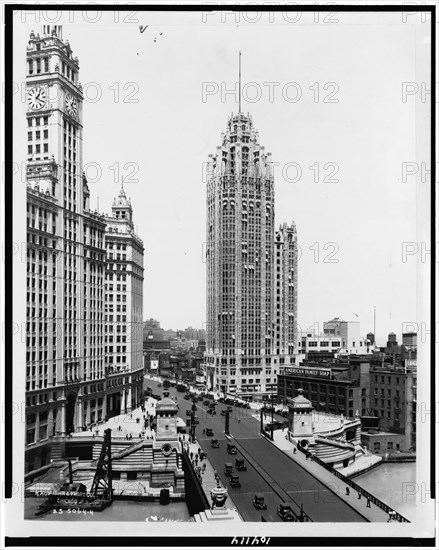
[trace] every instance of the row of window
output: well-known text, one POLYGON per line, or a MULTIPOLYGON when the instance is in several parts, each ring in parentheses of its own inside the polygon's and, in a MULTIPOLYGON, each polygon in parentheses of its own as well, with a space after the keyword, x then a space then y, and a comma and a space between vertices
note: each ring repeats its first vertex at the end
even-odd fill
MULTIPOLYGON (((44 57, 40 58, 28 59, 28 75, 47 73, 49 72, 49 57, 44 57)), ((37 52, 40 49, 37 43, 37 52)))

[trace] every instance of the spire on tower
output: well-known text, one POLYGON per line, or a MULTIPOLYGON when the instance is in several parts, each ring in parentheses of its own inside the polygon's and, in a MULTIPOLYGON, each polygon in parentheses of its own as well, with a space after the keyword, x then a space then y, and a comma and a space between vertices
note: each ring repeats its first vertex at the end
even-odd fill
POLYGON ((241 113, 241 51, 239 51, 239 113, 241 113))

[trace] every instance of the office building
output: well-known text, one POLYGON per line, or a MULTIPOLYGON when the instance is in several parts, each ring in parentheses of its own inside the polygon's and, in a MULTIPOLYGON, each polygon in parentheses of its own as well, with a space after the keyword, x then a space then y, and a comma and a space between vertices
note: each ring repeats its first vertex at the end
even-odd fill
POLYGON ((104 281, 105 274, 104 217, 90 210, 90 194, 86 179, 83 175, 83 96, 79 76, 79 63, 67 41, 63 41, 61 26, 42 25, 41 34, 31 32, 26 54, 27 69, 26 80, 27 98, 26 109, 27 131, 27 246, 26 425, 26 471, 32 470, 50 461, 50 438, 55 435, 64 435, 100 420, 105 416, 104 281))
POLYGON ((211 163, 211 176, 207 184, 207 334, 205 362, 208 387, 222 392, 254 395, 275 392, 279 365, 294 361, 297 310, 297 261, 294 257, 296 244, 295 228, 282 226, 275 239, 275 220, 274 181, 271 164, 271 156, 260 142, 250 114, 239 113, 228 118, 227 127, 211 163), (276 287, 277 274, 281 283, 276 287), (280 269, 276 271, 277 259, 280 269))

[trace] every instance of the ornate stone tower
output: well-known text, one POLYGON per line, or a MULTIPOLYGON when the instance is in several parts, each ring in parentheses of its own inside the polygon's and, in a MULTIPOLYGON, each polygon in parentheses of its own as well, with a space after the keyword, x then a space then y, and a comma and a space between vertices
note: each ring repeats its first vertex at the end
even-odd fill
POLYGON ((105 318, 107 322, 105 330, 107 369, 107 417, 130 411, 140 404, 143 393, 143 312, 144 246, 140 238, 135 234, 133 220, 133 209, 122 185, 119 194, 114 200, 112 207, 112 215, 105 218, 107 225, 105 235, 105 244, 107 255, 107 267, 105 277, 105 318), (121 377, 121 372, 126 374, 121 377))
POLYGON ((308 399, 303 396, 303 389, 298 389, 299 395, 292 399, 290 398, 287 399, 289 411, 289 432, 292 437, 301 438, 312 437, 314 432, 313 427, 312 413, 313 409, 312 403, 308 399))
POLYGON ((103 325, 105 254, 103 243, 105 224, 102 216, 89 210, 89 191, 86 179, 82 173, 82 89, 78 79, 79 63, 68 42, 62 40, 61 26, 43 25, 39 33, 31 32, 26 54, 27 126, 27 302, 26 421, 26 470, 32 470, 50 461, 50 436, 61 436, 103 419, 105 415, 103 325))
POLYGON ((153 463, 151 469, 151 486, 160 486, 166 483, 174 485, 177 492, 184 490, 184 475, 182 467, 182 446, 178 439, 177 426, 177 414, 178 408, 175 402, 167 396, 157 403, 156 408, 156 423, 157 421, 156 435, 153 444, 153 463))
POLYGON ((267 392, 276 390, 277 358, 272 357, 275 353, 274 338, 274 182, 271 168, 270 155, 260 143, 250 115, 239 112, 229 118, 226 130, 212 160, 210 178, 207 185, 207 343, 206 360, 208 384, 224 392, 267 392))

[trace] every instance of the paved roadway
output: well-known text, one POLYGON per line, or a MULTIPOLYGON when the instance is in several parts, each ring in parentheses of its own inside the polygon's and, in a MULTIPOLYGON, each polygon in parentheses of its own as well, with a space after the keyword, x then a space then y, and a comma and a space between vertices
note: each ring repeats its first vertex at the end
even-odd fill
MULTIPOLYGON (((230 434, 236 441, 238 449, 242 449, 246 459, 247 472, 237 472, 243 487, 232 489, 223 471, 225 462, 235 462, 235 458, 242 455, 229 455, 226 450, 227 439, 224 433, 225 417, 219 414, 224 405, 218 402, 216 416, 207 415, 207 408, 200 400, 197 404, 197 415, 200 421, 196 428, 196 437, 201 447, 205 450, 212 465, 217 471, 222 481, 228 488, 229 492, 239 511, 245 521, 261 521, 261 514, 269 521, 281 521, 276 511, 281 501, 290 499, 293 509, 297 513, 302 505, 304 510, 314 522, 365 522, 365 518, 304 469, 269 442, 259 435, 259 420, 252 417, 254 410, 232 407, 233 411, 230 415, 230 434), (255 492, 263 492, 268 511, 257 511, 252 503, 255 492), (220 443, 220 449, 213 449, 210 445, 211 438, 202 433, 204 427, 212 428, 215 437, 220 443)), ((175 388, 170 388, 170 395, 177 399, 180 414, 185 420, 185 411, 191 407, 191 402, 183 398, 184 394, 177 392, 175 388)), ((163 389, 157 387, 157 382, 145 378, 145 386, 151 386, 154 392, 160 393, 163 389)), ((337 479, 334 479, 334 490, 337 491, 337 479)))

